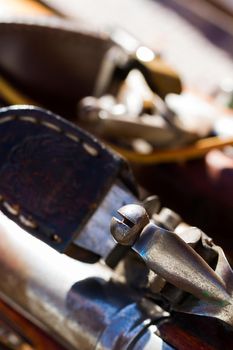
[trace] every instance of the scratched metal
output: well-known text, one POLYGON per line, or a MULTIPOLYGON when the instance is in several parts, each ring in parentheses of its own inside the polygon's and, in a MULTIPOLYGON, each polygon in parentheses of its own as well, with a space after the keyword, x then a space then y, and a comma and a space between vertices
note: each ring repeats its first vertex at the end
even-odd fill
POLYGON ((190 247, 180 238, 175 234, 161 228, 154 224, 150 223, 144 229, 141 234, 141 235, 132 248, 140 255, 150 269, 177 287, 194 295, 199 299, 203 299, 214 303, 219 306, 231 303, 232 299, 227 290, 224 282, 220 276, 214 272, 204 260, 190 247))
POLYGON ((208 316, 213 318, 217 318, 224 321, 233 327, 233 272, 231 267, 226 258, 224 253, 222 249, 218 246, 213 245, 212 249, 217 252, 218 256, 217 264, 215 270, 215 271, 222 279, 229 294, 231 298, 231 302, 227 305, 223 305, 215 304, 208 303, 203 300, 194 300, 191 302, 189 301, 178 307, 177 308, 178 311, 188 313, 204 316, 208 316))

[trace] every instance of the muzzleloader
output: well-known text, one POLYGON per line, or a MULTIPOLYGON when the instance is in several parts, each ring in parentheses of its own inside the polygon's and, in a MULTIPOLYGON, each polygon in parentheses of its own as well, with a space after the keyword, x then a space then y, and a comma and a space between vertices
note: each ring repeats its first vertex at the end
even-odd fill
POLYGON ((214 245, 211 239, 202 232, 183 223, 180 217, 167 208, 161 208, 158 198, 154 196, 142 202, 138 199, 130 171, 122 159, 88 134, 48 111, 30 106, 14 106, 0 109, 0 148, 5 151, 0 153, 0 204, 2 212, 0 216, 0 293, 4 300, 52 336, 67 349, 89 350, 144 349, 187 349, 188 343, 190 349, 220 349, 224 344, 232 345, 232 304, 233 282, 232 271, 220 247, 214 245), (111 231, 116 240, 110 234, 110 224, 112 216, 111 231), (115 217, 120 206, 119 218, 115 217))

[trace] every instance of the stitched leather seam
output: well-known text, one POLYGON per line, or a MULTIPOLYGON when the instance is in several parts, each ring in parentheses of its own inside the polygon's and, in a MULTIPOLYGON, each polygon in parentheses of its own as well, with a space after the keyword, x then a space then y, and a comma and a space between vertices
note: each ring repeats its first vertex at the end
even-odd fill
POLYGON ((18 217, 19 221, 25 226, 30 228, 35 229, 38 227, 37 223, 31 218, 27 218, 23 215, 20 213, 20 209, 18 205, 11 205, 9 202, 5 201, 3 196, 1 194, 0 197, 0 202, 1 202, 3 207, 12 215, 18 217))
MULTIPOLYGON (((20 213, 20 209, 19 206, 15 205, 11 205, 9 202, 5 201, 3 196, 1 194, 0 197, 0 202, 5 209, 12 215, 18 218, 18 219, 22 225, 30 229, 34 229, 32 230, 38 229, 38 225, 36 221, 33 220, 33 218, 26 217, 20 213)), ((49 238, 55 242, 57 243, 61 243, 62 241, 61 237, 60 236, 56 234, 52 234, 49 238)))
MULTIPOLYGON (((68 138, 74 142, 80 143, 85 152, 89 154, 90 156, 95 157, 99 155, 99 153, 97 149, 88 143, 82 141, 79 137, 72 133, 66 132, 61 128, 55 124, 46 121, 42 121, 38 118, 29 116, 8 116, 0 119, 0 124, 6 123, 15 120, 37 124, 38 123, 58 133, 62 133, 68 138)), ((0 195, 0 202, 2 205, 11 215, 16 216, 23 225, 31 229, 38 229, 38 224, 31 218, 27 218, 20 213, 20 207, 17 205, 13 205, 6 201, 2 195, 0 195)), ((61 238, 57 234, 53 234, 50 238, 57 243, 61 243, 61 238)))
MULTIPOLYGON (((24 226, 30 229, 36 230, 37 228, 38 230, 38 225, 36 221, 32 218, 26 217, 20 213, 20 209, 18 205, 12 205, 8 202, 6 201, 2 195, 0 195, 0 202, 5 209, 12 215, 18 218, 19 222, 24 226)), ((52 234, 49 238, 55 242, 57 243, 61 243, 63 241, 62 240, 60 236, 56 234, 52 234)))
POLYGON ((98 151, 95 147, 90 144, 86 142, 83 142, 79 137, 72 133, 67 132, 55 124, 54 124, 50 122, 42 121, 41 122, 39 118, 28 116, 8 116, 0 119, 0 124, 4 124, 5 123, 13 120, 17 120, 25 122, 28 122, 36 124, 40 124, 58 133, 62 133, 68 138, 74 142, 79 143, 80 143, 82 147, 85 151, 87 153, 91 156, 95 157, 99 155, 98 151))

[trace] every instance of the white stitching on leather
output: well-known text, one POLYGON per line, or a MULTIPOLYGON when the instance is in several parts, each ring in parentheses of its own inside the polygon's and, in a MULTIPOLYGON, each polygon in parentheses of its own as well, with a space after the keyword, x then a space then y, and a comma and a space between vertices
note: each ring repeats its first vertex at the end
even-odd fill
POLYGON ((33 117, 27 116, 20 116, 16 119, 20 119, 18 120, 29 122, 37 124, 35 123, 37 123, 37 119, 33 117))
POLYGON ((18 205, 13 205, 6 201, 2 195, 0 195, 0 202, 2 202, 3 207, 12 215, 17 216, 23 225, 29 227, 33 229, 36 229, 38 226, 36 222, 34 220, 27 218, 21 214, 20 213, 20 209, 18 205))
POLYGON ((18 217, 22 224, 30 228, 35 229, 39 226, 37 224, 34 220, 24 217, 26 216, 20 215, 18 217))
POLYGON ((84 142, 82 145, 83 147, 86 151, 87 152, 91 155, 94 156, 94 157, 98 155, 98 153, 97 149, 92 146, 89 144, 84 142))
MULTIPOLYGON (((5 201, 3 196, 1 194, 0 197, 0 201, 6 210, 12 215, 17 216, 20 222, 25 226, 32 229, 37 229, 38 227, 38 225, 36 221, 35 221, 31 218, 26 218, 24 215, 20 214, 20 210, 19 206, 15 205, 11 205, 9 202, 5 201)), ((62 241, 59 235, 55 234, 50 237, 52 240, 58 243, 59 243, 62 241)))
POLYGON ((3 205, 7 211, 11 214, 15 216, 18 216, 19 214, 19 207, 17 206, 12 205, 5 201, 3 201, 3 205))
MULTIPOLYGON (((0 119, 0 124, 2 124, 16 119, 21 121, 35 123, 40 123, 44 126, 53 130, 59 133, 63 132, 63 130, 61 128, 54 124, 49 122, 43 121, 41 121, 35 117, 25 116, 9 116, 1 118, 0 119)), ((98 156, 99 152, 98 151, 95 147, 88 143, 84 142, 81 141, 79 137, 72 133, 66 132, 64 132, 65 136, 75 142, 80 142, 81 145, 86 152, 90 155, 94 157, 98 156)))
POLYGON ((65 136, 76 142, 80 142, 80 140, 76 135, 69 133, 65 133, 65 136))
POLYGON ((41 124, 49 128, 58 132, 61 132, 62 130, 61 128, 54 124, 48 122, 42 121, 41 124))
POLYGON ((0 124, 2 124, 13 120, 16 118, 13 116, 6 116, 8 117, 4 117, 0 119, 0 124))
MULTIPOLYGON (((17 216, 20 222, 25 226, 30 228, 35 229, 39 226, 38 225, 34 220, 27 218, 21 214, 20 215, 20 210, 18 206, 11 205, 11 204, 4 200, 4 196, 0 195, 0 201, 6 210, 11 214, 17 216)), ((82 142, 79 138, 79 137, 74 134, 66 132, 65 131, 64 135, 73 141, 81 144, 84 150, 90 155, 94 157, 96 157, 99 153, 97 149, 88 143, 84 142, 82 142)), ((40 120, 34 117, 26 116, 8 116, 0 119, 0 124, 1 124, 17 119, 24 122, 38 123, 40 120)), ((43 121, 42 120, 41 124, 46 127, 51 129, 59 133, 63 131, 61 128, 54 124, 49 122, 43 121)), ((54 241, 58 243, 61 242, 61 238, 56 234, 51 237, 54 241)))

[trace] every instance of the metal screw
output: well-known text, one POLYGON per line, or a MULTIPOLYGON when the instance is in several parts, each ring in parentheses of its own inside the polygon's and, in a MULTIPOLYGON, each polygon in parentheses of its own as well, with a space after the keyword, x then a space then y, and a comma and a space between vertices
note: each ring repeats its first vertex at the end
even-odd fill
POLYGON ((132 246, 137 239, 141 232, 144 227, 149 223, 149 219, 148 215, 146 211, 142 206, 134 204, 130 204, 120 208, 118 211, 119 215, 124 219, 121 221, 115 217, 112 218, 110 229, 113 236, 116 241, 121 244, 128 246, 132 246))

